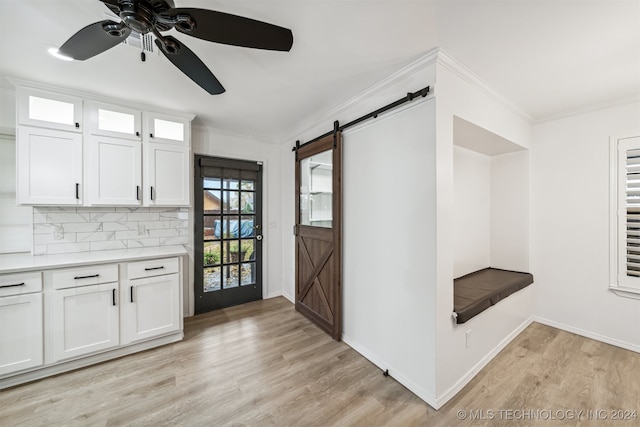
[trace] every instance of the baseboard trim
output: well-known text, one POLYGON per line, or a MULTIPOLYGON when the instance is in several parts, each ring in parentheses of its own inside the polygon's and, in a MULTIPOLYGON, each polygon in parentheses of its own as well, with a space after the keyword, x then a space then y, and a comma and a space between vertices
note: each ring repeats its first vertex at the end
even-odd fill
POLYGON ((405 376, 391 364, 387 363, 370 352, 356 341, 347 335, 343 334, 342 337, 342 341, 376 366, 381 369, 381 373, 388 369, 390 376, 408 389, 429 405, 436 409, 436 400, 432 394, 428 392, 405 376))
POLYGON ((436 404, 435 409, 438 409, 444 405, 465 387, 491 360, 534 321, 534 316, 530 316, 501 341, 462 377, 451 387, 436 399, 436 404))
POLYGON ((7 374, 11 376, 0 379, 0 390, 51 376, 85 367, 142 351, 150 349, 179 341, 183 339, 184 335, 182 330, 177 332, 150 340, 118 348, 108 351, 50 365, 43 365, 21 373, 15 374, 7 374))
POLYGON ((537 316, 534 316, 534 321, 544 325, 552 327, 568 332, 608 344, 638 353, 640 353, 640 345, 634 344, 588 331, 565 324, 537 316))

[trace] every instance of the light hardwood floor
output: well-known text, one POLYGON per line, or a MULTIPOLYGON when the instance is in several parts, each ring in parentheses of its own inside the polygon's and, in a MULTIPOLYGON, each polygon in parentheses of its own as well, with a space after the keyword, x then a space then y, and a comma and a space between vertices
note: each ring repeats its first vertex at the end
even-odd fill
POLYGON ((336 342, 296 312, 290 302, 283 298, 274 298, 186 319, 184 341, 6 390, 0 392, 0 426, 156 426, 173 425, 196 426, 387 426, 492 426, 496 425, 539 426, 579 425, 584 426, 640 426, 640 417, 629 421, 611 420, 613 410, 640 410, 640 355, 535 323, 528 327, 453 399, 437 412, 394 380, 383 376, 381 371, 345 344, 336 342), (575 414, 570 410, 596 410, 601 412, 575 414), (466 419, 460 420, 459 411, 464 411, 466 419), (557 419, 572 416, 576 419, 557 419))

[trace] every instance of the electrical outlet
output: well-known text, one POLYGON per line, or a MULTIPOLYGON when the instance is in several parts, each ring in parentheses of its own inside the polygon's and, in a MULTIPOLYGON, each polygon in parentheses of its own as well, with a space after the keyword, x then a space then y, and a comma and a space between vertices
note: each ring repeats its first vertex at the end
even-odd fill
POLYGON ((465 333, 465 344, 466 348, 469 348, 471 344, 471 330, 467 330, 465 333))
POLYGON ((56 240, 62 240, 64 237, 64 232, 63 227, 59 226, 55 227, 54 226, 53 235, 53 239, 56 240))

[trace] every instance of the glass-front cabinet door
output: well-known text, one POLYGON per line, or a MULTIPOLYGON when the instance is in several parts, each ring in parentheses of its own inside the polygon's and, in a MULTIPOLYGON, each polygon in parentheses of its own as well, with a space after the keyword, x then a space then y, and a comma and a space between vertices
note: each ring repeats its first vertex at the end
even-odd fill
POLYGON ((141 111, 120 106, 93 102, 89 102, 87 106, 91 134, 138 140, 141 140, 141 111))
POLYGON ((145 113, 145 120, 147 136, 150 142, 159 142, 177 144, 186 144, 190 138, 190 127, 189 120, 154 112, 145 113))
POLYGON ((16 91, 16 98, 18 101, 18 122, 22 125, 28 125, 68 131, 81 132, 83 115, 82 106, 82 99, 71 96, 41 91, 34 89, 18 87, 16 91))

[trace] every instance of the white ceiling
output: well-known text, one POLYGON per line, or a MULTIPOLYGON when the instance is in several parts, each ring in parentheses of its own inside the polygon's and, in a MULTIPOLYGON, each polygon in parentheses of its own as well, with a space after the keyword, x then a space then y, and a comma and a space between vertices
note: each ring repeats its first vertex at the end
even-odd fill
MULTIPOLYGON (((226 94, 209 96, 162 56, 150 55, 142 64, 137 49, 121 45, 86 61, 63 62, 48 55, 47 48, 60 45, 82 27, 105 18, 106 7, 97 0, 0 0, 0 74, 195 113, 197 123, 275 143, 294 136, 301 126, 362 91, 438 46, 536 120, 587 106, 640 95, 640 0, 385 0, 175 0, 178 7, 201 7, 245 16, 293 29, 294 44, 290 53, 246 49, 207 42, 170 31, 202 59, 225 86, 226 94)), ((6 78, 0 84, 7 88, 6 78)))

